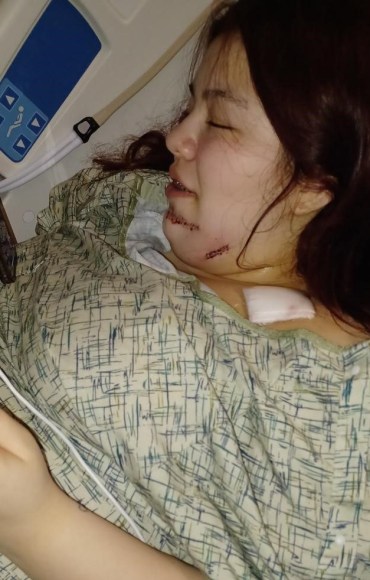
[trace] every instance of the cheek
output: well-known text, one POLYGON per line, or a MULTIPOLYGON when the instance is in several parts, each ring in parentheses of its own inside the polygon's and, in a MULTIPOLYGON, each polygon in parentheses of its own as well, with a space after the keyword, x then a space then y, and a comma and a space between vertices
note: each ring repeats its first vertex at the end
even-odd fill
POLYGON ((224 188, 228 190, 228 181, 237 166, 234 152, 226 140, 226 138, 222 136, 207 135, 202 137, 197 144, 196 165, 199 181, 206 183, 218 183, 218 189, 224 188))
POLYGON ((203 239, 207 242, 207 251, 215 250, 224 246, 228 245, 230 249, 240 250, 249 234, 255 222, 251 216, 245 203, 245 200, 241 203, 224 196, 219 200, 215 200, 211 203, 206 205, 202 209, 202 219, 200 220, 201 226, 200 230, 204 237, 203 239))
POLYGON ((198 232, 196 236, 187 238, 183 248, 184 252, 188 254, 189 258, 195 261, 199 264, 213 263, 218 261, 221 257, 237 256, 241 250, 240 241, 240 237, 235 236, 235 228, 224 227, 215 229, 207 228, 198 232))

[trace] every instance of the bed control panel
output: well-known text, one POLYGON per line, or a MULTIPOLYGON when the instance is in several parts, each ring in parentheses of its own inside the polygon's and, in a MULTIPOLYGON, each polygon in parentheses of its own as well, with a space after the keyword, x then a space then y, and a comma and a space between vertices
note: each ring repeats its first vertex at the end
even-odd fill
POLYGON ((101 49, 101 43, 97 35, 83 16, 68 0, 51 0, 10 65, 0 83, 0 150, 12 161, 17 163, 23 160, 55 114, 74 88, 101 49))

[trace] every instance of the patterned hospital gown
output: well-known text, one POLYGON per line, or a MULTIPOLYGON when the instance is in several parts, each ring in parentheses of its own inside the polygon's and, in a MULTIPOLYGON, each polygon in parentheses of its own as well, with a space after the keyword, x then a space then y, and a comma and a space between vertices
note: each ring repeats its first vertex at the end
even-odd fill
MULTIPOLYGON (((17 283, 0 289, 0 364, 17 388, 45 414, 60 425, 87 462, 130 515, 149 544, 198 567, 211 579, 370 579, 370 487, 368 471, 370 431, 370 354, 368 341, 345 349, 333 345, 306 331, 273 331, 246 321, 216 297, 202 290, 193 276, 167 275, 126 257, 126 232, 141 202, 163 210, 165 175, 150 173, 120 173, 101 178, 96 169, 87 169, 52 190, 49 208, 39 215, 38 236, 20 245, 17 283)), ((20 405, 5 385, 0 382, 0 401, 32 427, 45 449, 51 471, 62 488, 93 511, 131 532, 130 526, 105 497, 54 432, 20 405)), ((0 556, 0 580, 24 579, 26 575, 0 556)))

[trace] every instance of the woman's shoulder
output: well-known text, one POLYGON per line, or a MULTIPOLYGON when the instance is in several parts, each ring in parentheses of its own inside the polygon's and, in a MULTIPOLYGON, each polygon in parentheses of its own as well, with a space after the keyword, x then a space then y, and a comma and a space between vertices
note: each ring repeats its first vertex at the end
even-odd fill
POLYGON ((39 213, 36 228, 38 234, 60 227, 60 225, 78 221, 86 222, 91 214, 103 209, 110 211, 114 209, 124 212, 138 201, 140 197, 149 198, 159 203, 164 197, 164 188, 168 177, 166 173, 155 171, 123 171, 111 173, 107 173, 96 167, 90 167, 81 170, 73 176, 52 188, 49 197, 49 206, 39 213))

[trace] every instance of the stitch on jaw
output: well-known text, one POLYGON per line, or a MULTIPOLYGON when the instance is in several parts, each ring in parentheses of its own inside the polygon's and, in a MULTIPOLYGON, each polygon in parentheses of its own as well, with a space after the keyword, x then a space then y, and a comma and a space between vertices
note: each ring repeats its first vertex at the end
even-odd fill
POLYGON ((199 226, 196 225, 192 223, 188 223, 185 219, 176 215, 173 211, 169 209, 166 214, 166 218, 170 220, 172 224, 178 224, 188 228, 191 231, 195 230, 199 230, 199 226))
POLYGON ((230 250, 229 245, 225 245, 221 247, 206 254, 205 258, 208 260, 213 258, 221 255, 230 250))

